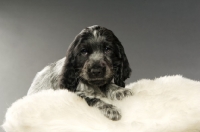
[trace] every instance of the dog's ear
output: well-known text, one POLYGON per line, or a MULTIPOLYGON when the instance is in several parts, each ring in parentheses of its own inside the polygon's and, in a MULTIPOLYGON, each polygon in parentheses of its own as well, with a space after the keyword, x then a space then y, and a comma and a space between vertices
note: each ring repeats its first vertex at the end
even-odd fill
POLYGON ((67 53, 65 62, 63 67, 62 70, 59 80, 59 84, 61 89, 68 89, 70 91, 75 92, 77 87, 79 78, 78 77, 78 72, 77 74, 75 67, 74 69, 75 61, 75 57, 73 53, 75 45, 74 43, 76 42, 73 42, 69 47, 67 53))
POLYGON ((124 82, 126 79, 130 77, 131 72, 131 68, 129 67, 129 63, 125 53, 124 50, 124 49, 120 41, 116 38, 116 40, 117 40, 115 44, 117 45, 118 51, 118 56, 119 58, 118 63, 116 67, 114 67, 114 73, 115 71, 114 78, 114 83, 119 86, 124 87, 125 87, 125 82, 124 82))

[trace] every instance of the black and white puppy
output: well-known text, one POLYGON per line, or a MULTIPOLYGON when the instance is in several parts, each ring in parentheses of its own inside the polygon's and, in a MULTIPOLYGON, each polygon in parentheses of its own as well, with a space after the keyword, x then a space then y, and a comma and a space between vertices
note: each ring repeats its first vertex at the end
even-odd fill
POLYGON ((112 100, 120 100, 127 96, 131 96, 132 92, 128 89, 125 89, 125 80, 130 76, 131 70, 126 56, 122 45, 118 39, 111 30, 105 28, 100 26, 92 26, 82 30, 75 38, 69 47, 67 53, 66 57, 46 67, 40 72, 36 76, 27 94, 31 94, 46 89, 67 89, 72 92, 85 99, 88 105, 96 107, 107 117, 112 120, 118 120, 122 117, 120 113, 116 107, 101 100, 101 98, 107 97, 112 100))

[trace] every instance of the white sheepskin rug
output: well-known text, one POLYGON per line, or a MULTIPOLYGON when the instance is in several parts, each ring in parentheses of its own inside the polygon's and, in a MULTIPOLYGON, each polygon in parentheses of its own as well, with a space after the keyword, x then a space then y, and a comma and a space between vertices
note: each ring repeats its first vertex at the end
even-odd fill
POLYGON ((65 90, 56 90, 58 91, 48 90, 22 98, 17 101, 8 109, 3 127, 6 132, 200 132, 200 82, 187 79, 180 76, 167 76, 152 80, 144 79, 126 86, 133 90, 134 95, 121 101, 107 101, 118 107, 121 111, 122 117, 120 121, 112 121, 103 116, 97 108, 89 107, 84 100, 72 93, 65 90))

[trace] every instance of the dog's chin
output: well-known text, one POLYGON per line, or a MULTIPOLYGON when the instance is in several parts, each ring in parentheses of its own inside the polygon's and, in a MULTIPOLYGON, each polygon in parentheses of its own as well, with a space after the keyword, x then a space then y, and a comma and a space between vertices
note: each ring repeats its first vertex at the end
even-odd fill
POLYGON ((101 86, 106 84, 108 82, 106 80, 102 79, 91 79, 93 80, 88 80, 88 82, 90 85, 97 86, 101 86))
POLYGON ((88 84, 92 86, 96 86, 99 87, 107 84, 111 82, 113 78, 113 76, 108 77, 94 78, 90 78, 89 75, 86 79, 83 75, 81 78, 82 82, 86 82, 84 83, 88 84))
POLYGON ((107 83, 103 80, 93 80, 88 82, 90 83, 88 84, 95 86, 101 86, 106 84, 107 83))

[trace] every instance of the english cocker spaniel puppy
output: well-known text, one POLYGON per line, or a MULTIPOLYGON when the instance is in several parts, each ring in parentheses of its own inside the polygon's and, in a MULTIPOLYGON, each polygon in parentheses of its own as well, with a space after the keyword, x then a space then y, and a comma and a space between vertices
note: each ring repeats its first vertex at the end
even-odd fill
POLYGON ((69 47, 67 53, 66 57, 60 60, 45 67, 42 71, 37 74, 28 92, 28 95, 46 89, 67 89, 70 91, 75 93, 86 101, 88 105, 98 108, 105 116, 112 120, 119 120, 121 117, 119 110, 114 106, 103 101, 101 99, 105 97, 112 100, 120 100, 127 96, 131 96, 132 94, 131 90, 125 88, 124 89, 125 85, 124 81, 130 76, 131 70, 129 66, 129 63, 125 54, 124 49, 121 43, 111 30, 100 26, 95 25, 84 29, 76 36, 74 40, 69 47))

